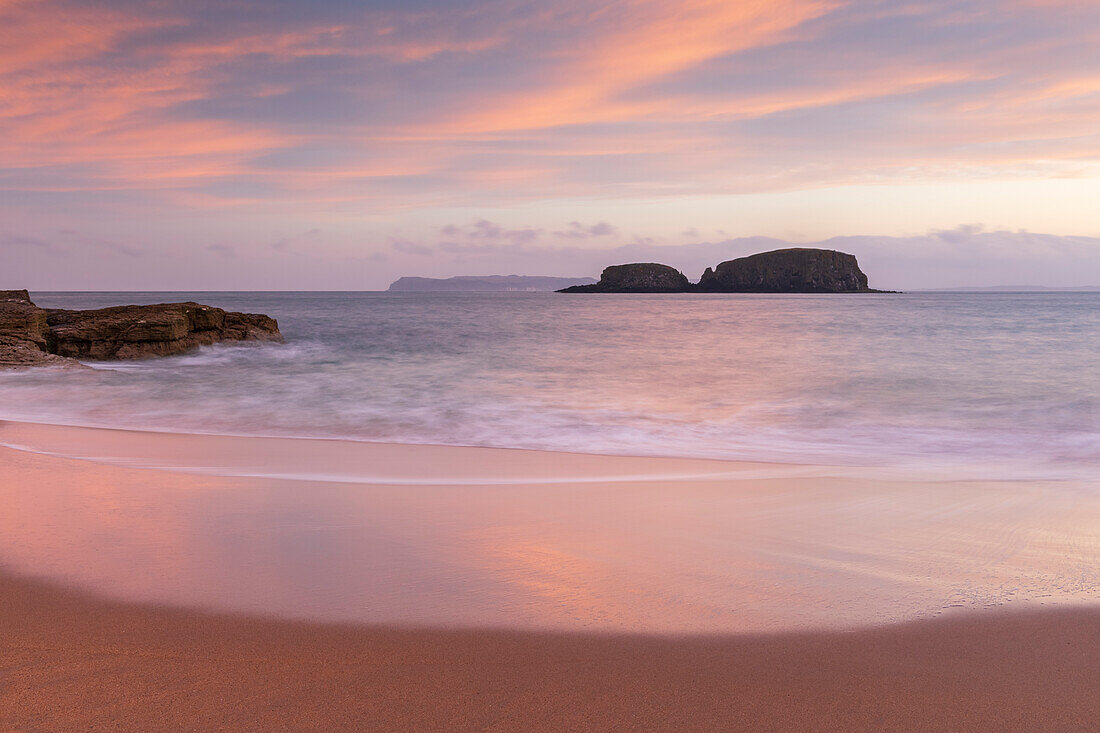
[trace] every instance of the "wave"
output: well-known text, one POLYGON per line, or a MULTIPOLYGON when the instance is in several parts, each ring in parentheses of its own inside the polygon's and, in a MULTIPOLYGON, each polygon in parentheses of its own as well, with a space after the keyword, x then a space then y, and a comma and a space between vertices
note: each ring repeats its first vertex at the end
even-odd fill
MULTIPOLYGON (((1050 313, 1033 312, 1047 300, 1031 297, 1024 306, 982 296, 828 300, 597 300, 581 302, 539 298, 353 298, 339 294, 311 299, 315 310, 280 319, 289 342, 283 345, 214 345, 188 354, 146 361, 94 363, 91 370, 0 373, 0 418, 59 424, 207 434, 339 439, 368 442, 497 447, 619 455, 646 455, 901 468, 939 466, 982 477, 1078 477, 1100 467, 1100 346, 1084 337, 1100 324, 1094 308, 1076 307, 1074 298, 1055 299, 1050 313)), ((278 295, 263 303, 231 302, 236 309, 278 311, 278 295)))

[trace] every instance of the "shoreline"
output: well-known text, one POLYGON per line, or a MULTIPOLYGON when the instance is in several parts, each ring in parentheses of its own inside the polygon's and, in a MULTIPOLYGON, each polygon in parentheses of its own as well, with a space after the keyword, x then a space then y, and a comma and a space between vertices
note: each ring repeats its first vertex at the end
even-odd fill
POLYGON ((729 633, 857 628, 949 614, 958 609, 1066 605, 1100 602, 1100 580, 1093 561, 1100 550, 1100 496, 1086 483, 901 480, 816 467, 546 453, 535 451, 218 437, 0 423, 0 443, 33 444, 37 451, 0 448, 0 563, 20 573, 57 581, 117 599, 304 620, 410 625, 487 626, 526 629, 729 633))
POLYGON ((1100 610, 1073 609, 963 616, 854 631, 763 635, 668 636, 330 625, 268 620, 108 601, 0 572, 0 726, 16 729, 139 728, 156 719, 163 727, 320 730, 340 728, 448 730, 595 729, 699 730, 716 729, 797 730, 875 729, 930 730, 1083 729, 1100 719, 1100 699, 1094 695, 1100 669, 1100 610))
POLYGON ((664 730, 939 730, 1082 729, 1100 719, 1100 609, 1095 561, 1100 541, 1100 501, 1090 483, 901 480, 822 467, 488 449, 149 433, 0 421, 0 441, 34 443, 40 452, 0 449, 0 730, 145 728, 151 719, 171 729, 664 730), (344 482, 221 475, 237 465, 337 470, 360 479, 344 482), (50 456, 44 449, 114 460, 50 456), (200 460, 211 473, 187 473, 200 460), (137 467, 141 461, 179 467, 137 467))
MULTIPOLYGON (((1026 475, 1000 475, 991 459, 942 463, 930 468, 928 461, 866 463, 736 458, 671 454, 592 452, 559 449, 448 443, 376 441, 344 436, 310 436, 200 432, 177 429, 55 423, 29 419, 0 417, 0 447, 57 457, 142 468, 229 477, 357 483, 428 484, 540 483, 549 480, 587 482, 602 480, 608 470, 615 480, 640 481, 659 479, 701 479, 746 477, 750 472, 775 477, 799 475, 841 476, 892 481, 955 482, 982 481, 1009 482, 1090 483, 1079 468, 1073 473, 1037 471, 1026 475), (84 442, 79 438, 95 435, 160 439, 180 438, 213 444, 226 441, 243 445, 258 443, 341 447, 345 455, 355 452, 383 457, 387 452, 484 456, 489 462, 525 464, 541 468, 550 463, 567 461, 584 466, 588 471, 597 466, 605 470, 593 475, 549 479, 518 476, 503 480, 499 477, 467 477, 459 481, 438 474, 431 478, 411 478, 399 476, 313 474, 253 469, 250 473, 238 466, 226 466, 222 472, 211 466, 180 463, 141 463, 137 458, 150 458, 147 442, 127 458, 115 451, 108 455, 90 455, 86 450, 68 451, 48 448, 59 443, 71 446, 84 442), (648 465, 658 470, 650 474, 627 474, 620 469, 627 464, 648 465), (45 440, 41 443, 22 443, 9 437, 12 431, 45 440)), ((117 447, 127 443, 107 440, 117 447)))
POLYGON ((846 466, 670 456, 594 453, 508 447, 370 441, 345 438, 227 434, 58 424, 0 418, 0 447, 57 458, 87 461, 101 464, 224 477, 398 485, 457 485, 624 482, 734 478, 757 476, 777 477, 845 470, 846 466), (319 469, 311 473, 307 467, 334 463, 355 465, 342 475, 319 469), (262 452, 266 467, 260 470, 244 458, 262 452), (470 464, 489 467, 480 473, 470 473, 470 464), (431 466, 444 458, 442 469, 431 466), (378 466, 389 472, 379 476, 378 466))

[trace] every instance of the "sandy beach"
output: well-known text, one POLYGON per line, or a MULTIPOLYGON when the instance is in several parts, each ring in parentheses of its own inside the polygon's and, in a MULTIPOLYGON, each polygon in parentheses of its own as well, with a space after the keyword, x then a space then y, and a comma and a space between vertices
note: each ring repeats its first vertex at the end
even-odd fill
POLYGON ((150 433, 0 422, 0 704, 0 727, 15 730, 144 727, 155 717, 165 728, 584 729, 1083 729, 1100 714, 1092 693, 1100 676, 1100 614, 1095 610, 1100 502, 1088 482, 905 480, 864 470, 700 460, 590 456, 526 451, 150 433))
POLYGON ((358 1, 0 0, 0 731, 943 731, 1100 731, 1100 0, 856 0, 358 1))
POLYGON ((1100 614, 1089 609, 962 617, 849 632, 763 636, 644 636, 390 628, 296 624, 111 603, 4 575, 0 580, 0 726, 5 730, 149 729, 444 730, 1087 730, 1100 718, 1100 701, 1094 693, 1100 676, 1100 614))

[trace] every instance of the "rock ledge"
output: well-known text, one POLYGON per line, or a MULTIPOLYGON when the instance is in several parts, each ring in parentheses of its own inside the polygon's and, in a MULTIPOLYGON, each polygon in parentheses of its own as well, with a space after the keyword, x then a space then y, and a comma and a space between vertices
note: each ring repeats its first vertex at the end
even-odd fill
POLYGON ((123 306, 93 310, 42 309, 34 305, 26 291, 0 291, 0 367, 76 364, 75 360, 133 359, 178 354, 200 346, 227 341, 283 341, 277 322, 267 315, 230 312, 194 302, 123 306))

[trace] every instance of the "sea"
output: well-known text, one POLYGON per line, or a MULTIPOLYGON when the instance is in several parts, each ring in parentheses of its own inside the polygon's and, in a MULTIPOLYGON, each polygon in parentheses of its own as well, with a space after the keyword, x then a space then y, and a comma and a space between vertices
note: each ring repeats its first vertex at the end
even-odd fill
POLYGON ((189 300, 237 311, 265 313, 277 318, 287 343, 216 345, 180 356, 127 362, 89 362, 90 370, 52 369, 0 372, 0 419, 185 433, 328 438, 375 442, 482 446, 623 455, 675 456, 913 470, 934 469, 977 478, 1070 479, 1100 476, 1100 292, 922 293, 831 295, 298 292, 36 292, 31 295, 42 308, 87 308, 189 300))

